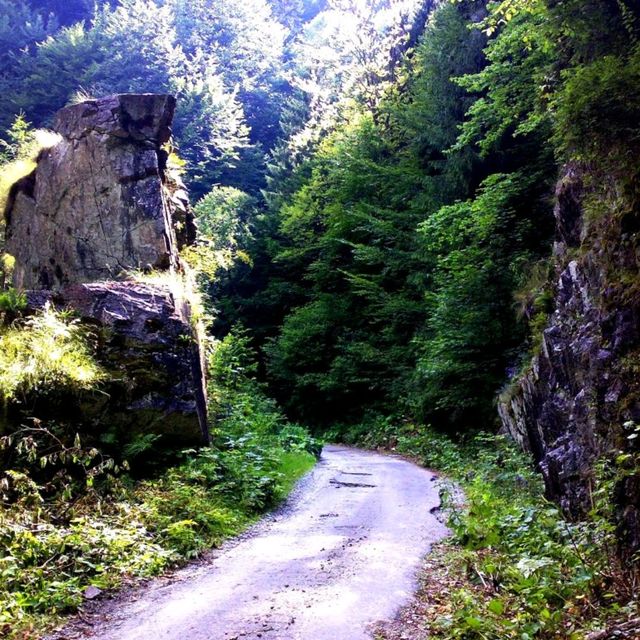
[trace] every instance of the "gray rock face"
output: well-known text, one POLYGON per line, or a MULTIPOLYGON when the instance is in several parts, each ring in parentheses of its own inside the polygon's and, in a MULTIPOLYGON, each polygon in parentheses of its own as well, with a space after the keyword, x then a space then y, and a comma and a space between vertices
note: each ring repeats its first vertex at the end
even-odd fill
MULTIPOLYGON (((556 274, 554 311, 543 334, 542 347, 523 376, 501 398, 498 408, 503 425, 523 448, 531 452, 544 476, 548 497, 559 502, 567 515, 579 517, 591 509, 595 461, 602 457, 613 461, 621 451, 638 454, 627 423, 640 423, 640 391, 638 380, 640 357, 640 278, 639 268, 640 240, 637 233, 624 232, 630 216, 637 221, 638 212, 631 210, 622 216, 616 210, 617 195, 608 193, 600 186, 587 187, 589 176, 576 165, 567 166, 557 188, 556 201, 557 241, 555 247, 556 274), (600 217, 585 216, 588 199, 599 201, 600 217)), ((620 478, 615 497, 621 537, 628 549, 640 549, 640 481, 632 475, 620 478)))
POLYGON ((117 430, 123 443, 139 434, 154 433, 179 447, 208 441, 204 371, 198 332, 191 324, 189 303, 168 285, 145 285, 128 278, 127 272, 137 268, 170 270, 178 281, 183 268, 177 255, 180 244, 194 242, 195 229, 186 191, 177 176, 167 169, 167 152, 161 147, 168 141, 176 99, 167 95, 119 95, 70 106, 60 111, 54 122, 61 141, 40 154, 35 171, 12 188, 6 212, 6 251, 15 257, 14 286, 27 291, 30 310, 38 310, 46 303, 74 311, 97 336, 96 358, 110 374, 101 392, 86 402, 82 397, 54 398, 48 395, 45 403, 30 397, 32 414, 42 418, 79 420, 97 432, 117 430))
POLYGON ((180 202, 178 190, 165 172, 167 153, 161 148, 168 140, 176 100, 170 95, 118 95, 67 107, 58 113, 54 127, 61 138, 57 145, 42 152, 33 174, 14 186, 6 212, 6 250, 17 259, 13 285, 21 289, 46 289, 116 277, 126 270, 151 267, 161 269, 176 268, 178 264, 176 236, 172 220, 180 202))
POLYGON ((75 312, 97 337, 98 361, 109 374, 102 392, 76 407, 73 402, 63 410, 74 413, 81 409, 84 422, 109 425, 110 430, 159 434, 178 447, 207 440, 206 401, 204 390, 204 373, 199 345, 190 322, 190 311, 187 303, 165 287, 134 282, 103 281, 98 283, 74 285, 55 292, 41 290, 27 292, 28 305, 31 310, 43 308, 47 302, 59 309, 69 309, 75 312))

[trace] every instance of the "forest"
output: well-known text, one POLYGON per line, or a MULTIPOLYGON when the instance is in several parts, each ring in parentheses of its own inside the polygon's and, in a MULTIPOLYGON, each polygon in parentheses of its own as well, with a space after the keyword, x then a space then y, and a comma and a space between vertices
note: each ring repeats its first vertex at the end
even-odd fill
POLYGON ((84 604, 89 587, 106 592, 185 563, 236 534, 283 501, 298 479, 314 466, 325 441, 400 454, 446 476, 440 491, 452 536, 434 547, 438 593, 423 585, 420 606, 401 632, 381 631, 375 637, 509 640, 636 638, 640 637, 640 7, 633 0, 32 0, 0 0, 0 305, 0 638, 37 638, 84 604), (130 426, 124 398, 140 389, 157 404, 164 390, 148 370, 147 347, 116 344, 110 332, 53 303, 34 306, 33 288, 75 300, 70 281, 50 267, 54 286, 24 286, 19 262, 45 260, 46 231, 30 253, 21 248, 19 220, 29 182, 59 143, 61 110, 120 94, 167 94, 176 98, 170 137, 157 146, 173 199, 190 198, 175 229, 177 274, 145 263, 98 278, 115 297, 124 282, 143 294, 151 287, 178 287, 192 313, 173 353, 186 360, 197 338, 206 373, 206 443, 186 434, 191 417, 130 426))

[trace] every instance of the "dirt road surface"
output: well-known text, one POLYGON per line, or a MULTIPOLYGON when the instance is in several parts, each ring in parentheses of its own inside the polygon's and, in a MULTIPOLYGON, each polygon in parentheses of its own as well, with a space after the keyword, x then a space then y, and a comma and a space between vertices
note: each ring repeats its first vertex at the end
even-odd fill
POLYGON ((156 580, 138 590, 105 603, 97 615, 92 616, 92 626, 58 638, 84 637, 108 640, 359 640, 372 638, 368 630, 375 621, 391 618, 415 591, 414 577, 420 562, 432 543, 447 535, 446 529, 431 512, 440 504, 434 474, 400 458, 336 446, 326 446, 318 466, 305 477, 284 508, 251 529, 243 538, 222 548, 212 560, 177 571, 170 580, 156 580))

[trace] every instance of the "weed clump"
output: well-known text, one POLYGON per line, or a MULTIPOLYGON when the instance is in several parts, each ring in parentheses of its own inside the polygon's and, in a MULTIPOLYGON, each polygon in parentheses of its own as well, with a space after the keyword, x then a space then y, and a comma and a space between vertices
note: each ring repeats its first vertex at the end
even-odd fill
MULTIPOLYGON (((41 312, 29 318, 18 320, 11 326, 0 329, 0 396, 5 402, 35 392, 42 394, 61 388, 84 390, 93 387, 103 379, 105 374, 93 358, 87 339, 87 334, 78 321, 68 314, 59 312, 48 305, 41 312)), ((0 304, 11 301, 7 292, 0 297, 0 304)), ((18 298, 13 306, 20 305, 18 298)))

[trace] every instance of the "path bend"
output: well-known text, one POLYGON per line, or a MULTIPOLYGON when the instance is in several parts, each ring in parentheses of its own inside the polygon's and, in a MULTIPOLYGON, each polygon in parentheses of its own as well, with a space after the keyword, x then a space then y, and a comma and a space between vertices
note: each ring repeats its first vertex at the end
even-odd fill
POLYGON ((398 457, 337 446, 326 446, 319 464, 303 480, 286 505, 273 516, 256 525, 240 541, 224 546, 212 559, 178 571, 169 579, 158 579, 140 589, 100 605, 99 613, 92 616, 92 626, 61 637, 112 640, 361 640, 372 638, 368 630, 374 622, 393 617, 397 610, 409 600, 416 587, 415 576, 422 557, 429 551, 431 544, 447 535, 447 530, 432 513, 440 503, 434 474, 398 457))

